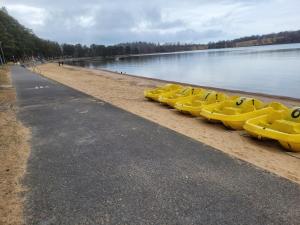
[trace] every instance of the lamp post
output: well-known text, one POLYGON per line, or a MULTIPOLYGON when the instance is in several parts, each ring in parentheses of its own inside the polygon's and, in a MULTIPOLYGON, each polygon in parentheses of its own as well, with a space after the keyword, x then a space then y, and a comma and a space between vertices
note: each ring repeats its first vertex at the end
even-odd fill
POLYGON ((2 58, 1 61, 2 63, 6 63, 6 62, 4 54, 2 47, 2 43, 0 40, 0 48, 2 57, 0 58, 2 58))

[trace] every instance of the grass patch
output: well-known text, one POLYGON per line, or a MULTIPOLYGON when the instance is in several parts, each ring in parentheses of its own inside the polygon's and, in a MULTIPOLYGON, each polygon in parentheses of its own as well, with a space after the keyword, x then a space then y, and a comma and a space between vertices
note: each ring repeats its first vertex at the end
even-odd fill
POLYGON ((1 88, 1 87, 6 86, 11 84, 10 77, 10 70, 9 66, 0 66, 0 218, 0 224, 15 225, 23 224, 23 200, 20 194, 24 191, 20 181, 25 172, 27 159, 29 154, 29 147, 28 142, 29 134, 29 130, 22 125, 17 119, 16 115, 15 98, 15 90, 12 88, 1 88))
POLYGON ((8 74, 9 72, 9 66, 5 65, 4 66, 0 66, 0 86, 3 85, 9 85, 10 83, 10 79, 8 74))

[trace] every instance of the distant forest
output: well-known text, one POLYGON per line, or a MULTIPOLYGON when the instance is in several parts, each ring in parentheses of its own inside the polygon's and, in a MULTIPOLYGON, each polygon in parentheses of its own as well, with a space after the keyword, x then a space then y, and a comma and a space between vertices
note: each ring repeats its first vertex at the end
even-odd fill
POLYGON ((130 43, 123 43, 109 46, 93 44, 89 46, 78 44, 61 44, 51 41, 42 39, 36 36, 31 30, 24 27, 15 19, 8 14, 5 8, 1 8, 0 11, 0 46, 3 50, 3 55, 1 51, 0 52, 1 58, 5 58, 7 61, 26 60, 30 59, 33 57, 43 59, 70 58, 85 57, 109 57, 134 54, 162 53, 169 52, 186 51, 207 49, 226 48, 251 46, 277 44, 294 43, 300 43, 300 31, 289 31, 264 35, 258 35, 240 38, 228 41, 211 42, 207 44, 192 44, 170 43, 159 44, 159 43, 136 42, 130 43))
POLYGON ((23 58, 27 58, 33 56, 39 56, 44 58, 48 58, 61 56, 61 47, 58 43, 41 39, 34 35, 32 31, 19 24, 17 20, 16 20, 8 14, 5 8, 1 8, 0 11, 0 40, 1 44, 6 60, 18 60, 23 58))

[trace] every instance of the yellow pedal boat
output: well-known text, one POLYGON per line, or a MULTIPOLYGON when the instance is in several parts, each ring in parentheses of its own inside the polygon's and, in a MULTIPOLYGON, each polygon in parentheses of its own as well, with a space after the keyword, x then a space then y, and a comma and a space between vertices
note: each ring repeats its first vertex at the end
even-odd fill
POLYGON ((300 152, 300 107, 295 107, 284 112, 278 113, 272 113, 251 119, 247 121, 244 126, 244 129, 253 136, 254 136, 260 139, 265 138, 273 139, 278 141, 283 147, 291 151, 300 152))
POLYGON ((247 120, 253 118, 270 113, 276 111, 284 111, 288 109, 285 106, 277 102, 273 102, 265 105, 262 101, 252 98, 240 97, 235 100, 224 101, 220 103, 203 107, 201 111, 200 115, 209 120, 222 122, 225 126, 234 129, 239 130, 243 129, 243 126, 247 120))
POLYGON ((195 116, 199 116, 202 108, 203 106, 223 101, 229 98, 228 97, 228 96, 222 93, 219 93, 214 91, 206 90, 208 91, 203 91, 201 94, 192 96, 188 98, 180 100, 175 104, 175 108, 180 111, 184 113, 188 113, 193 115, 195 116))
POLYGON ((181 89, 180 89, 177 91, 167 93, 160 95, 158 101, 164 104, 166 104, 172 107, 174 107, 177 101, 178 101, 190 98, 191 96, 195 96, 200 94, 205 90, 201 88, 186 87, 181 89))
POLYGON ((156 89, 145 90, 144 92, 144 96, 149 99, 151 99, 157 101, 158 101, 159 96, 164 93, 170 92, 178 90, 182 88, 182 86, 177 84, 167 84, 165 85, 160 87, 154 88, 156 89))

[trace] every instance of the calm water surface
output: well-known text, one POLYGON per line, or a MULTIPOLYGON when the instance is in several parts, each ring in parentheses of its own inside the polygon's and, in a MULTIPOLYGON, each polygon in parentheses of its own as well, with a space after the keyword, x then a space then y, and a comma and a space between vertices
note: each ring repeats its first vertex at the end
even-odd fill
POLYGON ((253 47, 229 49, 207 50, 189 52, 165 54, 131 57, 118 60, 98 61, 86 61, 76 62, 75 65, 98 69, 98 68, 121 72, 141 76, 201 85, 222 88, 286 96, 300 98, 300 44, 288 44, 284 45, 276 45, 253 47))

